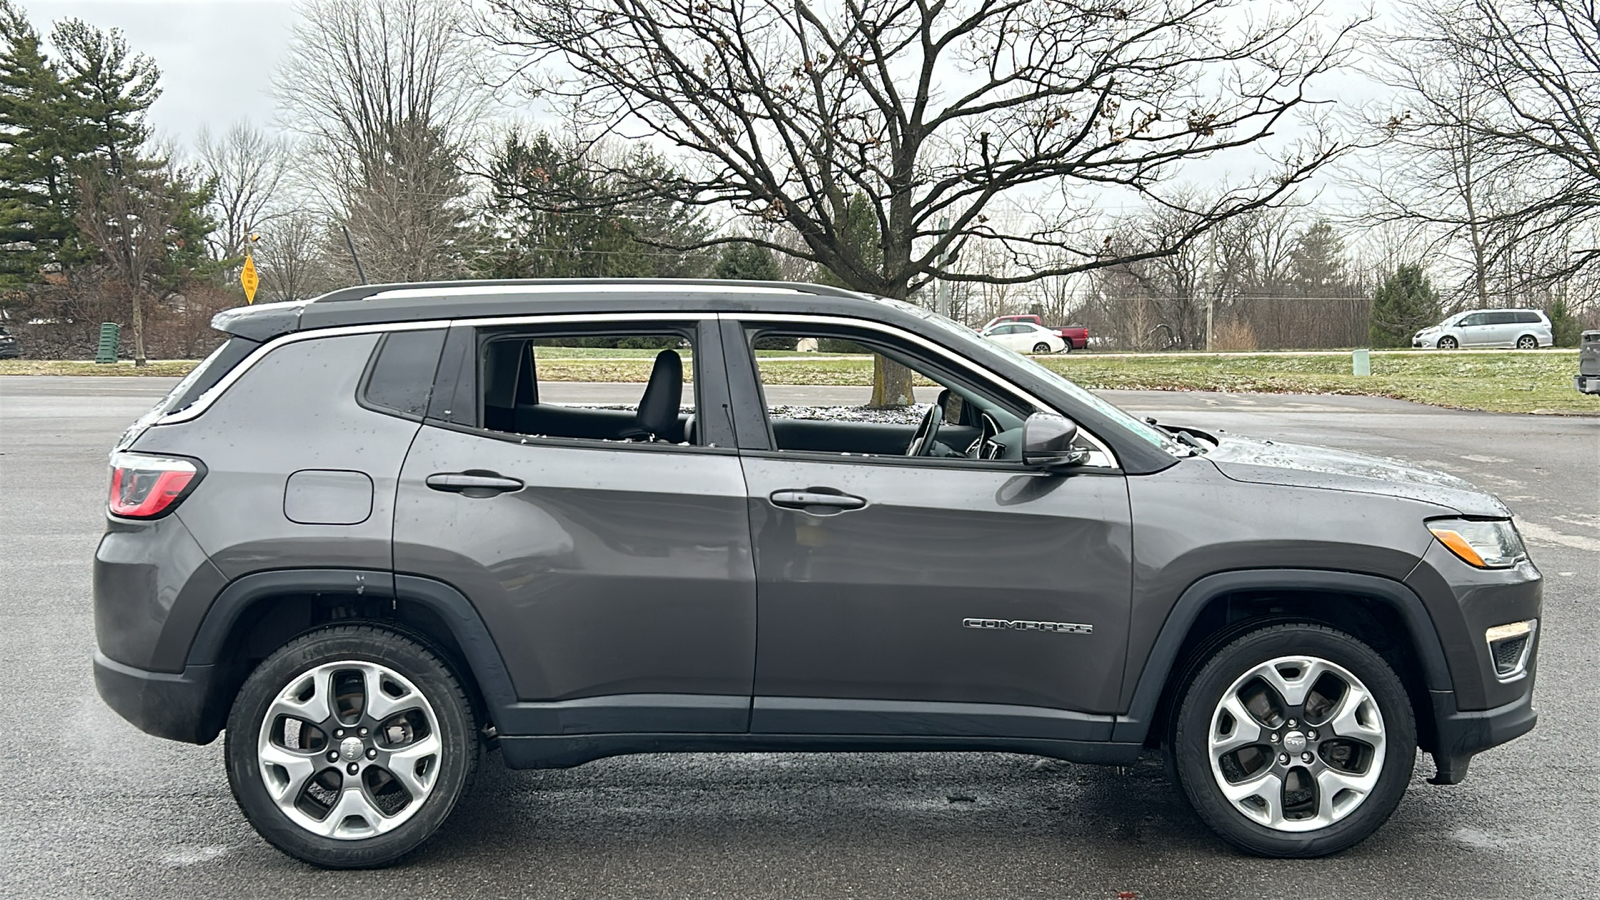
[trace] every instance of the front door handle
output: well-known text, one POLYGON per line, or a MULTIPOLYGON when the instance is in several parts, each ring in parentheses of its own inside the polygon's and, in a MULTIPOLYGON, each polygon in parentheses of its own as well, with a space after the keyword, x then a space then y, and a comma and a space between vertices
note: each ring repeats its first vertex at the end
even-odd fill
POLYGON ((804 510, 818 507, 841 511, 860 509, 866 506, 866 500, 859 497, 813 489, 787 489, 773 492, 769 498, 772 504, 779 507, 804 510))
POLYGON ((438 473, 428 476, 424 482, 429 488, 440 491, 458 493, 470 498, 485 498, 508 492, 519 491, 526 485, 520 480, 503 476, 497 473, 480 470, 469 470, 464 472, 446 473, 438 473))

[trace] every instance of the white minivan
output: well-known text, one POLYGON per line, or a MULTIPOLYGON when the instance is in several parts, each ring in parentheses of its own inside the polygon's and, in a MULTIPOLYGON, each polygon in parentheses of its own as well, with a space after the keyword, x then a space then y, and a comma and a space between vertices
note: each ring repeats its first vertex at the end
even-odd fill
POLYGON ((1440 349, 1455 349, 1461 347, 1490 347, 1532 349, 1551 346, 1553 342, 1552 326, 1545 314, 1539 310, 1516 309, 1470 310, 1453 315, 1437 325, 1419 331, 1413 336, 1412 347, 1436 347, 1440 349))

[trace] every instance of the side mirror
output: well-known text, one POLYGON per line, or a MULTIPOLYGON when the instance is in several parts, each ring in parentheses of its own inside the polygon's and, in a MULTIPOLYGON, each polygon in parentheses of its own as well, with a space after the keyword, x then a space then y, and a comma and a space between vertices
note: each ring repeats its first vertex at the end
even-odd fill
POLYGON ((1062 416, 1046 413, 1034 413, 1028 417, 1023 426, 1023 462, 1030 466, 1051 469, 1080 465, 1088 458, 1088 451, 1073 447, 1073 442, 1079 432, 1075 422, 1062 416))

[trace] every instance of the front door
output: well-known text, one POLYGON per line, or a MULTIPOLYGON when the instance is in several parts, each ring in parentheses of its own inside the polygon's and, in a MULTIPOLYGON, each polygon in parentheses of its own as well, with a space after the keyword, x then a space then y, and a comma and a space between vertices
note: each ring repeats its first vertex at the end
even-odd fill
POLYGON ((1475 313, 1464 317, 1458 325, 1462 337, 1461 342, 1463 346, 1484 346, 1493 342, 1495 329, 1489 324, 1489 318, 1487 313, 1475 313))
POLYGON ((542 330, 535 326, 472 333, 466 342, 456 325, 442 370, 476 382, 458 392, 447 422, 429 418, 415 439, 401 473, 395 525, 395 569, 449 583, 466 595, 485 622, 508 668, 518 699, 515 732, 542 734, 614 732, 743 732, 747 727, 755 644, 755 592, 744 484, 737 454, 694 425, 693 414, 723 382, 708 375, 685 385, 683 374, 702 367, 694 326, 638 325, 621 334, 613 321, 595 329, 542 330), (540 380, 538 374, 600 352, 653 367, 650 384, 623 385, 540 380), (464 344, 473 359, 456 368, 448 360, 464 344))
MULTIPOLYGON (((818 397, 814 407, 768 409, 769 428, 740 427, 758 584, 759 626, 752 731, 771 733, 981 735, 1084 740, 1107 739, 1123 673, 1131 587, 1130 508, 1124 477, 1110 470, 1081 469, 1065 476, 1026 469, 1018 457, 1022 410, 1003 392, 986 389, 977 377, 952 378, 929 367, 890 335, 882 347, 981 412, 990 444, 960 426, 941 431, 932 456, 902 456, 928 406, 896 412, 857 410, 864 396, 818 397), (898 428, 902 439, 892 448, 883 446, 884 430, 898 428), (984 459, 1001 443, 1006 458, 984 459)), ((772 331, 750 321, 743 350, 772 331)), ((789 371, 776 360, 760 367, 774 381, 789 371)), ((859 335, 809 332, 801 335, 841 341, 859 335)), ((781 337, 760 344, 781 347, 781 337)))

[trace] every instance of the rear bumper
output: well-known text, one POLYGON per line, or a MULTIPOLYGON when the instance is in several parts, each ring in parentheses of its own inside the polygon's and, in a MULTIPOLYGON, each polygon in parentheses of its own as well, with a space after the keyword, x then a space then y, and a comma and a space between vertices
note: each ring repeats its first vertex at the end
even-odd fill
POLYGON ((1600 376, 1590 375, 1578 375, 1574 377, 1574 386, 1577 391, 1592 394, 1600 394, 1600 376))
POLYGON ((1459 711, 1452 691, 1430 691, 1437 730, 1437 748, 1432 752, 1438 772, 1430 782, 1437 784, 1455 784, 1465 779, 1472 755, 1516 739, 1532 730, 1537 722, 1537 714, 1532 701, 1531 678, 1527 691, 1517 700, 1492 709, 1477 711, 1459 711))
POLYGON ((97 651, 94 656, 94 673, 97 690, 104 702, 125 719, 143 731, 158 737, 195 744, 209 744, 220 731, 220 717, 209 707, 214 666, 188 666, 180 673, 153 672, 125 665, 110 659, 97 651))

